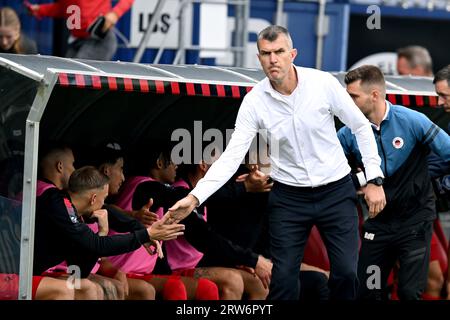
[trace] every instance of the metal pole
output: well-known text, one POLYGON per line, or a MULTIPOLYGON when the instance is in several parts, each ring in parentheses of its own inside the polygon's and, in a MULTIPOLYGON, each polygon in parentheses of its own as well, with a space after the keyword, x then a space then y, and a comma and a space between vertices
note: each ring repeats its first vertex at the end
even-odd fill
MULTIPOLYGON (((196 3, 232 4, 236 6, 235 13, 235 47, 230 51, 237 51, 234 55, 234 66, 244 66, 246 62, 247 52, 248 30, 248 22, 250 15, 250 0, 230 0, 226 1, 214 0, 187 0, 186 2, 191 4, 196 3)), ((180 28, 179 47, 173 62, 173 64, 181 64, 185 63, 185 54, 186 50, 207 50, 204 48, 200 48, 199 46, 191 45, 186 45, 184 30, 185 30, 184 26, 186 19, 184 18, 185 14, 185 7, 183 3, 180 13, 180 28)), ((227 48, 225 49, 207 49, 210 51, 226 51, 231 49, 227 48)), ((161 47, 158 52, 156 61, 158 61, 162 53, 161 47)))
POLYGON ((198 50, 215 51, 220 52, 226 50, 231 51, 242 52, 245 50, 241 47, 229 47, 225 49, 221 48, 207 47, 202 47, 198 45, 192 45, 188 46, 185 46, 185 49, 188 50, 198 50))
POLYGON ((190 0, 191 3, 204 3, 219 4, 236 5, 240 5, 244 4, 247 0, 190 0))
POLYGON ((323 44, 325 33, 325 29, 324 25, 325 21, 325 12, 326 0, 319 0, 319 11, 317 23, 317 40, 316 61, 316 68, 320 70, 322 68, 323 52, 323 44))
POLYGON ((35 215, 30 212, 35 212, 36 182, 36 178, 33 184, 32 176, 37 176, 37 165, 38 151, 37 147, 39 134, 39 123, 27 120, 26 125, 25 151, 24 164, 23 197, 21 231, 20 264, 19 275, 19 300, 32 300, 32 282, 33 268, 34 246, 34 235, 35 215))
POLYGON ((152 32, 153 29, 160 17, 163 6, 165 1, 163 0, 159 0, 156 6, 147 28, 139 44, 138 49, 133 60, 133 62, 138 63, 140 62, 145 51, 147 44, 148 43, 151 36, 152 32))
POLYGON ((283 26, 284 24, 283 14, 284 0, 277 0, 277 7, 276 11, 275 24, 278 25, 283 26))
MULTIPOLYGON (((158 64, 164 51, 165 47, 166 40, 167 40, 169 35, 170 29, 165 36, 159 48, 156 56, 154 59, 153 64, 158 64)), ((179 11, 178 16, 177 18, 180 19, 181 17, 181 12, 187 4, 191 3, 191 0, 181 0, 183 1, 179 2, 177 9, 174 11, 179 11)))
POLYGON ((176 55, 174 59, 173 64, 184 64, 185 62, 185 55, 186 51, 185 46, 186 48, 185 41, 185 30, 184 26, 186 22, 185 14, 186 6, 184 6, 180 9, 179 24, 179 46, 176 55))
POLYGON ((32 283, 33 267, 34 247, 35 213, 37 174, 38 151, 39 131, 39 123, 57 79, 56 73, 47 73, 41 82, 26 122, 25 148, 24 165, 23 194, 20 254, 19 285, 19 300, 31 300, 32 296, 32 283))
MULTIPOLYGON (((243 24, 244 14, 242 5, 236 5, 235 8, 235 35, 234 39, 235 43, 235 47, 242 47, 243 45, 243 34, 244 30, 243 24)), ((243 56, 241 52, 235 52, 234 55, 234 66, 238 67, 242 67, 243 65, 243 56)))
POLYGON ((247 60, 248 54, 247 56, 248 49, 247 51, 248 35, 248 22, 250 18, 250 0, 246 0, 244 5, 243 6, 243 24, 242 28, 243 32, 242 37, 242 50, 243 48, 242 55, 242 67, 246 67, 247 65, 247 60))

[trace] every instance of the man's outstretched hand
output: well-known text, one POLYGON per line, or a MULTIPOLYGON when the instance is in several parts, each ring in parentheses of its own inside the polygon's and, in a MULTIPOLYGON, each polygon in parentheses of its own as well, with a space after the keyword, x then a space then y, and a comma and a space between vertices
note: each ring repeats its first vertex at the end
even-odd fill
POLYGON ((183 235, 184 233, 185 226, 181 224, 166 224, 163 219, 157 221, 147 228, 147 232, 152 240, 170 240, 175 239, 179 236, 183 235))
POLYGON ((158 220, 158 216, 154 213, 150 211, 150 207, 151 208, 153 204, 153 200, 154 199, 150 198, 148 203, 141 208, 140 210, 132 211, 132 216, 138 220, 146 226, 146 227, 151 225, 153 223, 158 220))
POLYGON ((195 208, 199 203, 198 199, 194 196, 189 193, 186 197, 180 200, 174 204, 164 216, 162 219, 165 224, 170 224, 177 223, 186 218, 195 208))

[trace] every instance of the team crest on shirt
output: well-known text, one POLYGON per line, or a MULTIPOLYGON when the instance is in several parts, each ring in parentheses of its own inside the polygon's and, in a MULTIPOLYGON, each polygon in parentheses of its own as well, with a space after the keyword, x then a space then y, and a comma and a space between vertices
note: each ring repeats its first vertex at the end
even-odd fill
POLYGON ((74 223, 74 224, 79 222, 77 215, 69 199, 65 198, 64 199, 64 203, 66 208, 69 215, 69 217, 72 223, 74 223))
POLYGON ((394 147, 394 148, 398 149, 402 148, 404 144, 404 140, 400 137, 395 137, 392 142, 392 143, 394 147))

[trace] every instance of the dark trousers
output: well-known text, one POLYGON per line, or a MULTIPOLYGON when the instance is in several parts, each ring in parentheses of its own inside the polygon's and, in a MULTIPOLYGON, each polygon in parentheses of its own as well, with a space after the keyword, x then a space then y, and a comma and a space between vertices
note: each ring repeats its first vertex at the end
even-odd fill
POLYGON ((303 258, 304 248, 312 226, 316 225, 326 246, 330 262, 331 272, 329 281, 330 299, 355 299, 357 290, 358 233, 358 222, 356 206, 356 191, 349 175, 337 181, 317 188, 294 187, 275 182, 269 198, 269 209, 268 207, 271 258, 273 262, 272 277, 268 299, 275 300, 297 300, 299 296, 300 285, 299 276, 300 264, 303 258))
POLYGON ((358 273, 360 288, 359 286, 358 298, 366 300, 382 300, 387 298, 386 289, 388 277, 397 260, 399 264, 398 277, 398 295, 401 300, 416 300, 420 299, 426 285, 428 273, 430 249, 430 245, 432 233, 432 221, 423 221, 416 224, 410 225, 399 223, 386 224, 369 219, 364 223, 362 233, 362 243, 359 260, 358 273))
POLYGON ((300 294, 299 300, 303 302, 325 301, 329 299, 328 279, 326 275, 320 272, 314 271, 300 271, 300 281, 301 285, 300 294))

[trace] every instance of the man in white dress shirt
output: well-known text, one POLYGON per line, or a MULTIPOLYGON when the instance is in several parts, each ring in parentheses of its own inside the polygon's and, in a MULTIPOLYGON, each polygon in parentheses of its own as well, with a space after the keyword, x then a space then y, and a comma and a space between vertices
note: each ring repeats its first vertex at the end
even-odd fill
MULTIPOLYGON (((269 26, 260 32, 258 39, 258 58, 267 77, 261 81, 245 96, 236 119, 235 130, 225 151, 191 193, 169 209, 170 221, 178 221, 184 218, 197 206, 202 203, 228 180, 238 167, 250 146, 253 139, 259 129, 267 129, 271 151, 270 157, 272 168, 271 176, 275 182, 269 198, 269 209, 270 247, 273 266, 268 300, 293 300, 299 297, 299 272, 305 244, 312 226, 316 225, 321 232, 326 244, 331 266, 331 273, 329 281, 331 299, 352 299, 356 298, 357 282, 358 240, 358 223, 356 207, 356 190, 349 175, 350 168, 336 134, 334 119, 335 115, 355 133, 362 156, 368 181, 383 177, 375 140, 369 122, 361 112, 338 81, 328 73, 308 68, 296 67, 293 62, 297 54, 288 31, 281 26, 269 26)), ((370 213, 374 215, 382 210, 386 203, 383 187, 369 183, 365 196, 370 213)))

